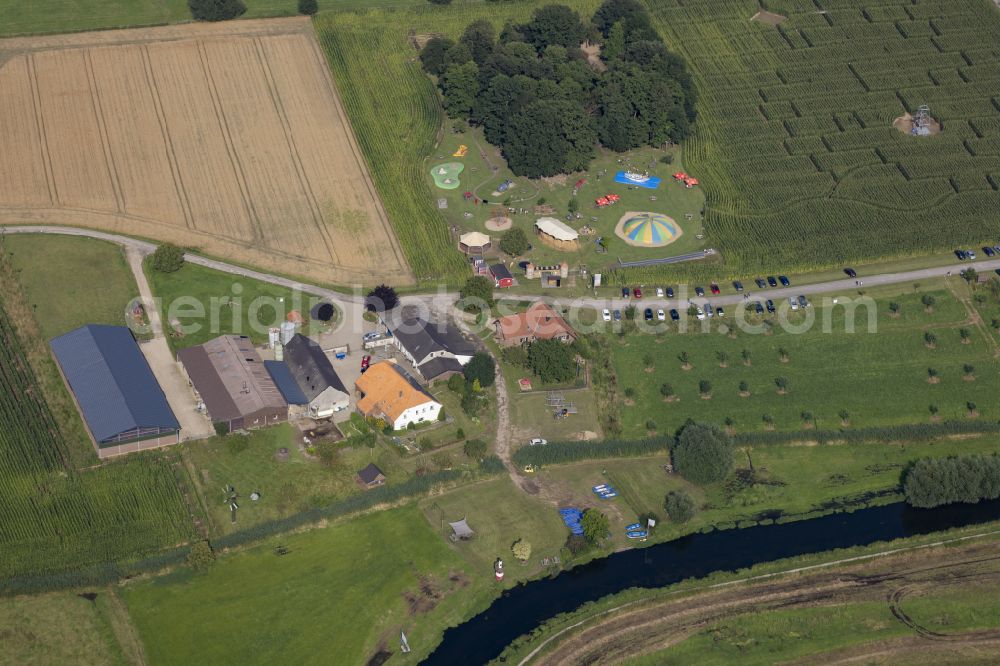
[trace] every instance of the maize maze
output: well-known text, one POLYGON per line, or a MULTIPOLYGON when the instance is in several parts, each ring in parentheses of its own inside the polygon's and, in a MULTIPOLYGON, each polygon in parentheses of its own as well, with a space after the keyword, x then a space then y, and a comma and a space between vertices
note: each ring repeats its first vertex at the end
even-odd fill
POLYGON ((711 245, 723 251, 728 271, 735 275, 750 270, 808 268, 897 256, 913 255, 1000 239, 1000 9, 990 0, 814 0, 807 2, 740 0, 658 0, 646 3, 668 45, 685 56, 697 83, 700 113, 695 136, 685 146, 685 163, 701 180, 706 190, 706 227, 711 245), (941 134, 925 137, 906 135, 892 126, 893 120, 926 104, 941 125, 941 134), (750 19, 763 8, 786 17, 777 27, 750 19))
POLYGON ((65 444, 6 312, 0 307, 0 440, 0 504, 3 518, 0 522, 0 578, 40 575, 135 558, 187 540, 194 531, 167 454, 135 455, 126 460, 79 472, 67 466, 65 444))

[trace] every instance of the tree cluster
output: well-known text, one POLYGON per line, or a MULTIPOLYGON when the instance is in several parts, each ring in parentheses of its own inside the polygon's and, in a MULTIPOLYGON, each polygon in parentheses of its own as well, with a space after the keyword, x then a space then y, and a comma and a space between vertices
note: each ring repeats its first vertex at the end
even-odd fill
POLYGON ((247 9, 242 0, 188 0, 188 5, 194 19, 205 21, 218 21, 234 19, 242 15, 247 9))
POLYGON ((690 423, 681 430, 672 453, 674 466, 678 473, 691 482, 703 485, 723 480, 730 472, 734 464, 733 441, 723 430, 713 425, 690 423))
POLYGON ((981 500, 990 500, 1000 498, 1000 455, 994 454, 988 456, 980 455, 957 456, 935 459, 926 458, 916 461, 906 472, 903 484, 906 500, 910 505, 921 508, 929 508, 952 503, 975 503, 981 500))
POLYGON ((597 143, 616 151, 685 139, 696 116, 694 86, 683 59, 669 51, 651 25, 649 17, 638 0, 605 0, 588 24, 570 7, 556 4, 539 7, 527 24, 507 23, 497 36, 494 26, 484 19, 471 23, 457 42, 442 36, 430 39, 419 56, 424 70, 436 78, 448 114, 481 126, 488 141, 501 148, 514 175, 537 177, 584 170, 593 157, 597 143), (601 43, 601 67, 593 67, 580 47, 587 40, 601 43))
POLYGON ((163 273, 170 273, 175 272, 184 266, 184 251, 175 245, 169 243, 165 243, 158 246, 152 255, 151 260, 152 267, 155 271, 163 273))

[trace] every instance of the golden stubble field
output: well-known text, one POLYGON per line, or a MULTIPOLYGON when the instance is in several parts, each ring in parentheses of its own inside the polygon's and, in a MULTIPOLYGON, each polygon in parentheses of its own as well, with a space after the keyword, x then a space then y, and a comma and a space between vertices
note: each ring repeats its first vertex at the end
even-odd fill
POLYGON ((0 40, 0 224, 65 224, 90 227, 174 242, 220 258, 318 281, 347 284, 380 281, 409 284, 414 281, 372 182, 308 19, 257 20, 0 40))

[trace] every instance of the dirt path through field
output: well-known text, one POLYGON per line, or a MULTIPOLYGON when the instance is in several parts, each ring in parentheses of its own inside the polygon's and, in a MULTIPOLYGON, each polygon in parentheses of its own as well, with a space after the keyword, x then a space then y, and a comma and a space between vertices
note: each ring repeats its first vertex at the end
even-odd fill
MULTIPOLYGON (((914 549, 847 565, 836 571, 830 570, 749 585, 730 585, 691 595, 636 602, 580 622, 553 638, 558 645, 541 654, 544 644, 520 663, 552 665, 615 662, 668 647, 715 623, 741 615, 772 610, 832 606, 862 602, 885 602, 896 619, 914 632, 912 636, 849 647, 830 653, 839 662, 868 661, 867 656, 897 662, 900 655, 922 647, 937 651, 936 645, 946 644, 949 650, 988 648, 1000 642, 1000 628, 947 633, 926 629, 901 608, 905 595, 926 591, 932 594, 948 586, 982 587, 985 593, 995 588, 1000 577, 1000 559, 993 541, 948 548, 941 547, 914 549)), ((803 659, 802 663, 828 662, 815 654, 803 659)))

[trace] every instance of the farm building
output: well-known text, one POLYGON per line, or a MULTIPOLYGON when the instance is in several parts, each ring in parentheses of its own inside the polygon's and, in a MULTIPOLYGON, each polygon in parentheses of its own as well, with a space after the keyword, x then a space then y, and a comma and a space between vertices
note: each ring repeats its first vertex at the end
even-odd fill
POLYGON ((537 232, 541 240, 552 247, 557 249, 575 251, 579 249, 578 242, 578 232, 556 218, 548 217, 543 217, 536 220, 535 227, 537 232))
POLYGON ((570 325, 547 303, 539 301, 532 304, 526 312, 502 317, 494 322, 497 340, 501 345, 508 346, 530 343, 542 339, 556 339, 568 343, 576 339, 577 335, 570 325))
POLYGON ((387 479, 385 475, 375 464, 371 463, 357 473, 357 479, 362 486, 370 489, 385 484, 387 479))
POLYGON ((356 389, 361 396, 357 403, 358 412, 367 417, 381 418, 398 430, 404 429, 410 424, 437 420, 442 406, 429 394, 402 368, 390 361, 383 361, 371 365, 367 371, 359 377, 355 384, 356 389))
POLYGON ((50 344, 61 372, 73 395, 101 458, 175 443, 179 441, 180 426, 166 399, 165 395, 129 329, 121 326, 88 325, 53 339, 50 344))
POLYGON ((261 427, 286 421, 288 417, 288 404, 247 336, 224 335, 202 345, 180 350, 178 357, 193 387, 204 404, 213 423, 225 425, 230 431, 261 427))
POLYGON ((497 264, 490 266, 489 271, 497 288, 507 288, 514 285, 514 279, 508 268, 502 264, 497 264))
POLYGON ((407 308, 402 311, 398 323, 390 322, 393 341, 402 354, 418 370, 425 381, 434 381, 462 372, 462 368, 471 358, 475 351, 474 345, 447 320, 427 321, 415 310, 407 308))
POLYGON ((349 393, 334 369, 329 359, 317 342, 301 334, 297 334, 284 345, 284 360, 296 382, 308 401, 309 415, 315 418, 326 418, 339 411, 346 409, 349 405, 349 393))
POLYGON ((309 401, 297 383, 285 361, 275 361, 264 360, 264 365, 276 385, 289 406, 290 416, 305 414, 309 401))

